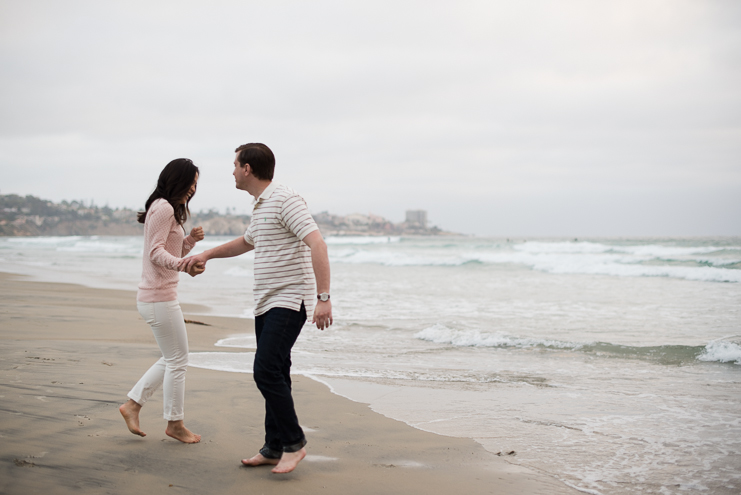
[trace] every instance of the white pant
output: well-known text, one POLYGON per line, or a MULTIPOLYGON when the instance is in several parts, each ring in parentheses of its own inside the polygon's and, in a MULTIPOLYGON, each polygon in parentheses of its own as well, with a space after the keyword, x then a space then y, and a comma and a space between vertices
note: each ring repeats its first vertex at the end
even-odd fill
POLYGON ((128 394, 129 398, 142 406, 158 388, 163 384, 163 399, 164 419, 171 421, 183 420, 184 414, 185 376, 188 363, 188 346, 186 329, 182 312, 178 301, 173 301, 149 303, 145 302, 136 302, 139 313, 150 326, 163 356, 145 373, 128 394))

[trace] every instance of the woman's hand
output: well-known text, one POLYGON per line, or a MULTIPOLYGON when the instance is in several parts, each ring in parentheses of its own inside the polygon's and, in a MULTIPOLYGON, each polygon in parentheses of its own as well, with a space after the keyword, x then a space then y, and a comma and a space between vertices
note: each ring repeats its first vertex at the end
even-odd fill
POLYGON ((203 228, 200 226, 192 229, 190 234, 196 241, 200 241, 204 239, 204 233, 203 228))

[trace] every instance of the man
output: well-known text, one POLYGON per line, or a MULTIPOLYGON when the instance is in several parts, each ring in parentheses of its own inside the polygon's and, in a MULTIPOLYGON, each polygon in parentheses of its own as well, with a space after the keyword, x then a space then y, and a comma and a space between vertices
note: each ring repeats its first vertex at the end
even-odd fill
POLYGON ((265 444, 255 456, 241 461, 246 466, 274 465, 273 473, 290 473, 306 455, 306 440, 297 418, 291 393, 291 350, 308 316, 313 313, 313 321, 321 331, 333 323, 330 296, 330 271, 326 245, 303 199, 288 187, 272 182, 275 163, 273 152, 265 144, 251 143, 237 147, 233 173, 237 188, 246 191, 256 199, 250 224, 244 236, 189 258, 186 267, 212 259, 237 256, 255 249, 254 267, 255 327, 257 342, 254 365, 254 379, 265 400, 265 444))

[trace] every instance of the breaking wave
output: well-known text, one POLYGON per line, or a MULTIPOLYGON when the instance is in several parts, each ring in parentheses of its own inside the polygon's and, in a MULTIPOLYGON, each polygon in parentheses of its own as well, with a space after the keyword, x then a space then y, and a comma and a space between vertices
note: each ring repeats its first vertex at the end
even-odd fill
POLYGON ((677 246, 653 244, 618 245, 590 242, 526 242, 514 244, 504 243, 477 245, 464 242, 421 248, 413 243, 407 243, 401 242, 362 245, 338 244, 331 250, 332 263, 365 264, 375 264, 398 267, 403 266, 461 266, 471 264, 500 265, 521 265, 537 271, 558 274, 583 274, 628 277, 665 277, 699 281, 741 283, 741 246, 677 246))
POLYGON ((483 347, 537 349, 549 350, 569 350, 593 354, 601 357, 650 360, 663 364, 687 364, 698 361, 741 364, 741 341, 735 336, 715 340, 704 346, 670 345, 644 346, 633 346, 601 342, 585 343, 571 342, 549 339, 525 338, 508 335, 502 332, 481 332, 474 330, 456 330, 437 323, 415 334, 415 338, 436 343, 464 347, 483 347))

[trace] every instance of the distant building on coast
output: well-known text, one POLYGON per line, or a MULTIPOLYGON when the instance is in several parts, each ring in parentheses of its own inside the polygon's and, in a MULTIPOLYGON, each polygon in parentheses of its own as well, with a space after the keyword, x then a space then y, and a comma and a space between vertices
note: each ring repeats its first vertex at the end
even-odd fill
POLYGON ((406 223, 410 225, 417 226, 426 229, 427 227, 427 212, 424 210, 406 210, 406 223))
POLYGON ((369 213, 368 215, 356 213, 343 216, 331 214, 325 211, 313 215, 323 235, 444 235, 457 235, 450 232, 445 232, 435 226, 430 227, 428 223, 427 212, 423 210, 407 210, 404 222, 396 224, 380 216, 369 213))

